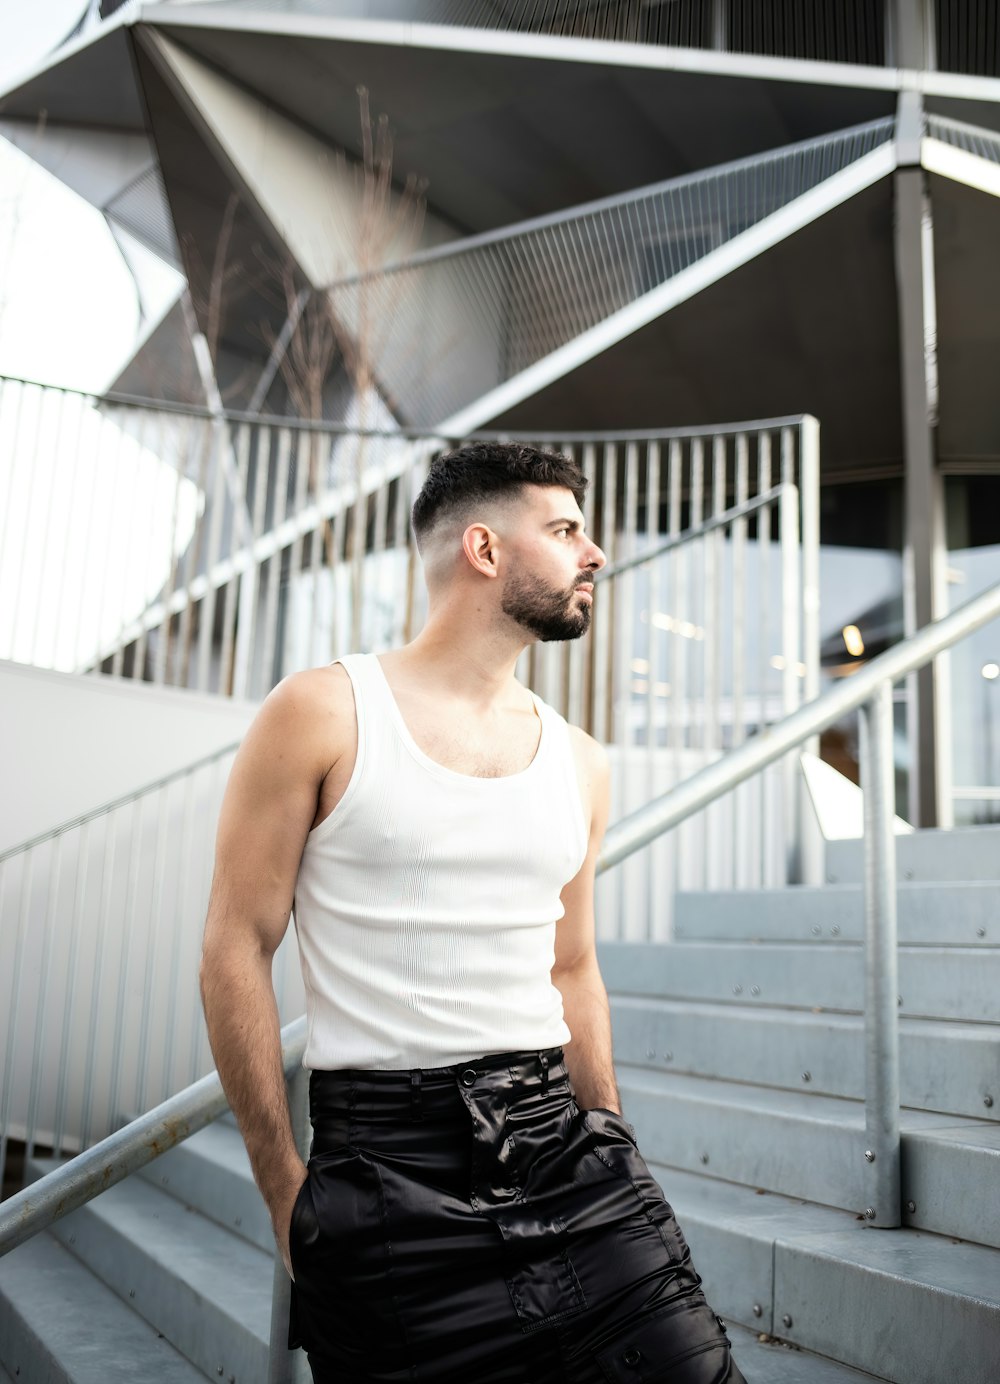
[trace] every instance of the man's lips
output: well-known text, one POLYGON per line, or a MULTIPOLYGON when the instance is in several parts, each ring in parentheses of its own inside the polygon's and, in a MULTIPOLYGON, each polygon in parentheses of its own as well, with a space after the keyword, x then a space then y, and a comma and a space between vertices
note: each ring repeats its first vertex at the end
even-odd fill
POLYGON ((581 583, 576 586, 576 591, 581 594, 591 603, 593 602, 593 592, 594 588, 592 583, 581 583))

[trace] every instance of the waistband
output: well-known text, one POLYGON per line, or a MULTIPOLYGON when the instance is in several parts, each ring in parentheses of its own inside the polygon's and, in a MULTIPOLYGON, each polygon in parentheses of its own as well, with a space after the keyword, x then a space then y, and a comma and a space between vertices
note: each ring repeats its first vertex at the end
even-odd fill
POLYGON ((314 1148, 356 1137, 359 1129, 430 1120, 468 1122, 466 1100, 488 1098, 508 1105, 546 1095, 551 1088, 569 1082, 562 1046, 540 1050, 490 1054, 444 1067, 389 1070, 340 1069, 312 1071, 309 1079, 310 1115, 315 1135, 314 1148))

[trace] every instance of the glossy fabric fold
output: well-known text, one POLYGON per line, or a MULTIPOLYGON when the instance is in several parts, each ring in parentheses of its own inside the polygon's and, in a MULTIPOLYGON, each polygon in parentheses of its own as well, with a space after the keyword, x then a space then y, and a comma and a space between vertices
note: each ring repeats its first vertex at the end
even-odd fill
POLYGON ((665 1384, 742 1384, 721 1324, 706 1304, 682 1233, 635 1145, 634 1130, 620 1114, 604 1110, 579 1111, 560 1048, 537 1053, 500 1054, 443 1069, 312 1073, 310 1089, 314 1139, 308 1177, 292 1212, 291 1249, 296 1278, 291 1336, 308 1350, 316 1384, 471 1384, 593 1384, 606 1380, 661 1381, 665 1384))

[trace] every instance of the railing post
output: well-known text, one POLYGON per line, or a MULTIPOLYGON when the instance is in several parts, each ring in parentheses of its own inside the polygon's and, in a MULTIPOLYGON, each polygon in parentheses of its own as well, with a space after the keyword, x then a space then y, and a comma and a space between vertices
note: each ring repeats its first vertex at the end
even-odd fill
MULTIPOLYGON (((280 1254, 275 1251, 267 1384, 307 1384, 311 1377, 305 1351, 290 1351, 287 1346, 291 1292, 291 1283, 280 1254)), ((309 1072, 300 1066, 289 1078, 287 1083, 289 1104, 295 1141, 300 1153, 304 1159, 308 1158, 310 1137, 308 1086, 309 1072)))
POLYGON ((865 1044, 866 1048, 865 1173, 865 1218, 871 1225, 887 1228, 901 1225, 899 1098, 898 977, 894 808, 893 717, 892 684, 887 678, 861 710, 861 772, 864 795, 865 911, 865 1044))

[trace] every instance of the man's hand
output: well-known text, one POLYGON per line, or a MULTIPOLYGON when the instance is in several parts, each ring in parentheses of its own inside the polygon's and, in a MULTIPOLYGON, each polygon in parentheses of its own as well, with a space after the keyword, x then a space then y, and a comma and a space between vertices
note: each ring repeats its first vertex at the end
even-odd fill
POLYGON ((299 1160, 297 1167, 293 1167, 279 1188, 266 1199, 277 1247, 290 1278, 294 1279, 290 1257, 289 1240, 290 1224, 293 1207, 307 1176, 306 1165, 299 1160))

